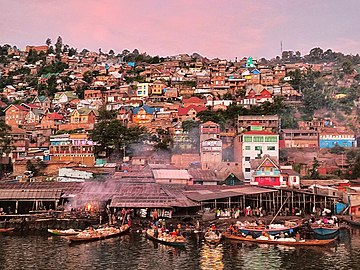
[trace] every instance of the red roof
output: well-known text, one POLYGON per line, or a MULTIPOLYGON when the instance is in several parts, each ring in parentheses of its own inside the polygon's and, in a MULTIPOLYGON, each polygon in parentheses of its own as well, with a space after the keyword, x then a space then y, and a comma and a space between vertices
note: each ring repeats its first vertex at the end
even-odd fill
POLYGON ((22 103, 21 105, 28 108, 36 109, 41 108, 40 106, 32 103, 22 103))
POLYGON ((48 113, 47 117, 54 120, 61 120, 63 119, 63 115, 60 114, 56 112, 54 112, 49 114, 48 113))
POLYGON ((185 99, 184 98, 183 103, 200 103, 205 104, 206 102, 206 100, 198 98, 199 97, 190 97, 189 99, 185 99))
POLYGON ((199 106, 191 105, 190 106, 183 108, 180 107, 178 110, 178 115, 181 116, 186 115, 190 109, 194 109, 196 112, 197 113, 198 113, 207 109, 207 108, 203 106, 199 106))
POLYGON ((8 106, 5 110, 5 111, 12 106, 13 106, 19 110, 24 111, 29 111, 29 109, 23 106, 15 104, 12 104, 8 106))

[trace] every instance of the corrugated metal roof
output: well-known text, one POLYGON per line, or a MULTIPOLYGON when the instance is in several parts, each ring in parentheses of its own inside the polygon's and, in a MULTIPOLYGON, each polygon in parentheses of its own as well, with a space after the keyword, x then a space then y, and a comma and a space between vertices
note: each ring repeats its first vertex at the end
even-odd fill
POLYGON ((200 190, 188 191, 184 193, 189 199, 196 201, 204 201, 232 197, 248 195, 262 194, 267 193, 277 192, 277 190, 267 189, 257 187, 253 186, 243 186, 245 187, 231 189, 217 190, 212 191, 208 190, 200 190))
POLYGON ((191 178, 187 170, 165 170, 159 169, 161 170, 153 170, 153 174, 155 179, 185 179, 190 180, 191 178))
POLYGON ((51 189, 43 190, 37 189, 33 190, 29 189, 1 189, 0 192, 0 200, 51 200, 55 200, 60 199, 61 195, 61 190, 49 190, 51 189))

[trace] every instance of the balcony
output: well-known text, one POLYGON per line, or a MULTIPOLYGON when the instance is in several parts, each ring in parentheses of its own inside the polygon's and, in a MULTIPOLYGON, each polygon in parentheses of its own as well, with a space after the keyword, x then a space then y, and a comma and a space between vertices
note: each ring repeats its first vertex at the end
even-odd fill
POLYGON ((280 175, 280 171, 272 171, 274 172, 268 171, 255 171, 255 176, 278 176, 280 175))

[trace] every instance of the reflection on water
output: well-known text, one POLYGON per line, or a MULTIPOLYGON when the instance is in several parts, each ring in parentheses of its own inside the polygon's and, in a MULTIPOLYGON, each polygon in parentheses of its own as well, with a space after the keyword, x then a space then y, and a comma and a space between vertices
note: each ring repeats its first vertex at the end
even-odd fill
POLYGON ((134 233, 116 238, 70 246, 66 238, 46 235, 0 235, 0 269, 74 269, 78 270, 87 269, 154 269, 158 270, 167 269, 175 270, 200 269, 249 269, 253 270, 289 269, 293 270, 308 269, 360 269, 360 229, 353 229, 349 231, 340 231, 338 242, 330 247, 293 247, 250 244, 228 241, 223 241, 218 245, 213 247, 204 243, 201 235, 192 235, 187 238, 188 242, 186 248, 182 249, 155 243, 145 238, 142 234, 134 233))
POLYGON ((223 244, 214 245, 210 245, 205 243, 204 242, 201 248, 200 255, 201 259, 200 260, 200 268, 204 270, 219 270, 224 268, 224 265, 222 260, 223 256, 223 244))

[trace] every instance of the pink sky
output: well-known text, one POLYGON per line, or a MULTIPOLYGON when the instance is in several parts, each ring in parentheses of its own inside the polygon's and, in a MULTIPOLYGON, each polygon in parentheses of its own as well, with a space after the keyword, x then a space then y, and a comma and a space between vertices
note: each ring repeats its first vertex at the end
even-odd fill
POLYGON ((97 51, 100 47, 104 53, 112 49, 117 53, 125 49, 132 50, 136 48, 149 54, 162 56, 197 52, 210 58, 218 57, 232 60, 236 57, 240 58, 247 56, 272 58, 280 54, 280 42, 282 41, 284 50, 298 50, 305 54, 315 47, 355 54, 359 52, 360 44, 360 37, 358 29, 360 4, 359 0, 342 1, 347 5, 341 5, 339 0, 271 0, 252 1, 230 0, 112 0, 31 0, 27 1, 15 0, 8 1, 0 0, 0 44, 8 43, 23 48, 27 45, 42 45, 49 36, 55 44, 58 35, 62 36, 64 43, 81 50, 85 48, 97 51))

